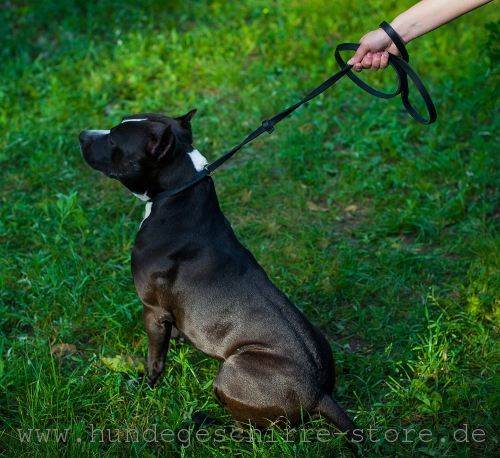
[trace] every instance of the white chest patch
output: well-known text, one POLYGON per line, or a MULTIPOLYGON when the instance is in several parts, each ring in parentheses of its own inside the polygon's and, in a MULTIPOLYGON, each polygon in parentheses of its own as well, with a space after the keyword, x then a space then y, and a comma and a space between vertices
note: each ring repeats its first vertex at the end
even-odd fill
POLYGON ((144 218, 140 225, 139 229, 140 229, 145 220, 148 218, 151 212, 152 206, 152 202, 147 202, 145 206, 145 213, 144 218))
POLYGON ((139 229, 140 229, 145 219, 147 219, 151 212, 152 204, 152 202, 149 202, 150 198, 147 194, 147 192, 143 194, 142 195, 134 193, 133 194, 138 198, 142 200, 147 202, 145 208, 145 215, 143 220, 140 225, 139 229))
POLYGON ((195 148, 187 155, 189 155, 192 161, 195 168, 198 172, 202 170, 204 166, 208 163, 205 157, 195 148))
POLYGON ((134 193, 133 194, 138 198, 144 201, 149 201, 150 199, 150 198, 147 194, 147 192, 143 194, 142 195, 134 193))

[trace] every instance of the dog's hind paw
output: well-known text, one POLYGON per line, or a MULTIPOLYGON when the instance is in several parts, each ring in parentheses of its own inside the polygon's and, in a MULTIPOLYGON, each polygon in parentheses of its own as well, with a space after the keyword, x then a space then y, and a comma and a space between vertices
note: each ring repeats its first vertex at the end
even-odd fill
POLYGON ((224 423, 220 420, 212 417, 202 412, 194 412, 191 417, 191 418, 195 425, 195 428, 198 429, 202 427, 214 425, 221 425, 224 423))

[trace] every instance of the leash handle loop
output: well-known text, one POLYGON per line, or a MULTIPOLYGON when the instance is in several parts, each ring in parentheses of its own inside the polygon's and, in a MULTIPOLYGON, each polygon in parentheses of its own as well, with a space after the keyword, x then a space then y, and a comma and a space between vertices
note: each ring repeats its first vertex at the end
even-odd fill
MULTIPOLYGON (((389 53, 389 64, 396 72, 398 79, 398 85, 397 90, 391 93, 387 93, 374 89, 363 81, 350 70, 347 74, 348 78, 366 92, 372 95, 380 98, 389 99, 401 94, 402 102, 407 112, 418 122, 425 125, 433 123, 437 118, 437 113, 433 101, 421 80, 408 63, 409 57, 403 41, 392 27, 388 23, 383 21, 380 26, 391 38, 398 49, 402 57, 397 56, 389 53), (422 98, 426 106, 428 113, 428 120, 418 113, 409 100, 409 94, 408 77, 411 79, 422 98)), ((340 55, 340 51, 355 51, 359 48, 359 44, 349 43, 345 43, 337 46, 334 56, 337 62, 341 68, 353 68, 344 61, 340 55)))
POLYGON ((390 37, 400 53, 402 59, 409 63, 409 55, 406 48, 406 45, 402 39, 396 31, 384 20, 379 27, 383 29, 388 36, 390 37))

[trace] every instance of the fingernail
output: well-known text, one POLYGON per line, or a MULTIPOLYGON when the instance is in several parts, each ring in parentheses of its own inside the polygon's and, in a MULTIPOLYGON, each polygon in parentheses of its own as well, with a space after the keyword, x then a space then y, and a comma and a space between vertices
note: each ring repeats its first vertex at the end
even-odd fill
POLYGON ((352 65, 353 61, 353 58, 351 58, 351 59, 347 61, 348 66, 349 65, 352 65))
POLYGON ((366 57, 370 58, 374 55, 370 52, 368 52, 366 55, 366 57))

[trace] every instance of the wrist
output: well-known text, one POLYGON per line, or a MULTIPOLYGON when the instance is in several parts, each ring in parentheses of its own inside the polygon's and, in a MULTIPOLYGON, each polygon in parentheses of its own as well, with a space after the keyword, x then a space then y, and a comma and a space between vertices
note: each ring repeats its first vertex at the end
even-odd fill
POLYGON ((405 45, 409 43, 409 42, 414 39, 419 35, 415 35, 415 24, 409 23, 405 21, 400 19, 400 17, 397 17, 390 23, 391 27, 395 30, 405 45))

